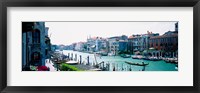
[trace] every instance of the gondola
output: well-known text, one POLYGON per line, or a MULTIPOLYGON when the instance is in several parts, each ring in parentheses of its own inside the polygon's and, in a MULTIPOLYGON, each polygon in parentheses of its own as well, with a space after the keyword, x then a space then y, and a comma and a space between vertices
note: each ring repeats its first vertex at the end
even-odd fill
POLYGON ((143 64, 137 63, 129 62, 125 61, 125 63, 132 65, 142 66, 146 66, 150 64, 148 62, 147 64, 141 63, 143 64))

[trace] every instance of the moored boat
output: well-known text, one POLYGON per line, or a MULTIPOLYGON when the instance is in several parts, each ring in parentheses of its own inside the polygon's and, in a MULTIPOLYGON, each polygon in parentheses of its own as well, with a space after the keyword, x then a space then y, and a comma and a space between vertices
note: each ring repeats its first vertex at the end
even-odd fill
POLYGON ((132 59, 139 59, 135 54, 133 57, 132 55, 132 59))
POLYGON ((75 65, 79 63, 76 61, 69 61, 65 63, 68 63, 66 64, 75 65))
POLYGON ((108 53, 101 53, 101 56, 108 56, 108 53))
POLYGON ((149 60, 149 58, 148 57, 144 57, 141 59, 145 60, 149 60))
POLYGON ((112 53, 108 53, 108 56, 114 56, 116 55, 112 53))
POLYGON ((178 59, 174 58, 167 58, 163 60, 167 63, 169 63, 178 64, 178 59))
POLYGON ((120 57, 126 58, 130 58, 132 56, 127 54, 123 54, 119 56, 122 56, 120 57))
POLYGON ((136 63, 125 61, 125 63, 132 65, 142 66, 146 66, 150 64, 149 63, 145 64, 143 61, 141 65, 141 63, 136 63))
POLYGON ((136 55, 132 56, 132 59, 143 59, 143 56, 139 55, 136 55))
POLYGON ((154 61, 158 61, 163 60, 156 57, 145 57, 142 59, 147 60, 154 61))

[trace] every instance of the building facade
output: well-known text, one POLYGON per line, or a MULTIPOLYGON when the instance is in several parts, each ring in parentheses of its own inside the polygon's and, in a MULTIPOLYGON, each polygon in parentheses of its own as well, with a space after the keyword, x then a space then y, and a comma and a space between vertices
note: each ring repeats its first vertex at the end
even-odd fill
POLYGON ((86 51, 85 42, 78 42, 77 44, 76 42, 75 50, 78 51, 86 51))
POLYGON ((109 51, 108 52, 112 55, 117 55, 121 52, 119 51, 123 52, 122 51, 124 52, 127 51, 128 45, 128 37, 124 35, 120 36, 117 36, 108 38, 108 47, 109 51))
POLYGON ((163 57, 177 57, 178 55, 178 23, 175 23, 175 31, 169 31, 164 33, 163 35, 159 36, 155 36, 150 38, 149 47, 150 45, 150 47, 155 49, 155 51, 152 51, 151 54, 152 56, 163 57))
POLYGON ((119 40, 119 50, 118 48, 119 52, 125 53, 123 52, 127 52, 128 46, 128 41, 126 40, 119 40))
POLYGON ((154 48, 156 51, 152 52, 152 55, 155 56, 160 56, 165 57, 163 56, 172 57, 177 57, 178 49, 178 32, 177 34, 174 30, 173 32, 171 31, 167 32, 164 34, 165 35, 152 37, 150 39, 150 44, 149 42, 150 47, 154 48))
POLYGON ((90 37, 88 38, 86 44, 87 42, 87 51, 90 52, 95 52, 104 51, 108 51, 108 47, 106 46, 108 46, 107 39, 100 37, 91 37, 93 38, 90 37))
POLYGON ((134 54, 133 48, 134 50, 133 45, 133 38, 134 40, 133 35, 132 35, 128 37, 128 50, 127 50, 130 54, 134 54))
POLYGON ((113 38, 108 38, 109 47, 108 45, 109 49, 109 53, 112 55, 117 55, 118 53, 119 45, 118 41, 118 37, 111 37, 113 38))
POLYGON ((23 68, 28 67, 31 65, 38 66, 45 66, 45 60, 48 56, 49 52, 51 49, 50 38, 48 36, 48 31, 45 27, 45 23, 43 22, 22 22, 22 66, 23 68))
POLYGON ((149 43, 149 41, 150 37, 159 36, 159 34, 158 33, 154 33, 147 31, 147 34, 142 34, 138 35, 140 34, 135 35, 131 35, 128 39, 128 52, 129 50, 131 54, 135 54, 133 53, 139 51, 142 52, 149 49, 150 48, 149 43))

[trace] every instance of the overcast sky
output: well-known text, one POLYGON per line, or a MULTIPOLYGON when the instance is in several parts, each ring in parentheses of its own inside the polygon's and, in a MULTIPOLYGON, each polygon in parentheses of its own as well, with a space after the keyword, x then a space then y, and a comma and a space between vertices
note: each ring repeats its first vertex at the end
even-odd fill
POLYGON ((50 37, 52 45, 53 44, 62 44, 67 45, 71 44, 75 42, 79 42, 81 41, 85 42, 89 36, 94 37, 96 36, 105 38, 108 37, 124 35, 130 36, 133 34, 146 34, 148 30, 149 31, 154 33, 158 33, 161 35, 170 30, 170 31, 174 31, 175 29, 175 23, 177 22, 45 22, 45 26, 50 28, 48 33, 50 37))

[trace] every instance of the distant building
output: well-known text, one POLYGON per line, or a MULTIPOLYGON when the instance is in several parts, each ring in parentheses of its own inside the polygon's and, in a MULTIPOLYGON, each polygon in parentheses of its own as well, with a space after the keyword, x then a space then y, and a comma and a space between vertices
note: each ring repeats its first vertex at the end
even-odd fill
POLYGON ((128 39, 128 52, 129 50, 131 54, 134 54, 134 52, 139 51, 143 52, 144 50, 148 50, 149 48, 149 38, 155 36, 159 36, 159 34, 158 33, 154 33, 147 31, 147 34, 142 34, 138 35, 140 34, 135 35, 131 35, 128 39))
POLYGON ((109 44, 107 39, 102 39, 101 47, 100 51, 103 53, 104 53, 108 54, 109 50, 109 46, 108 48, 109 44))
POLYGON ((118 41, 119 41, 118 37, 110 37, 112 38, 108 38, 109 48, 109 53, 113 55, 117 55, 118 53, 119 45, 118 41))
POLYGON ((136 51, 141 51, 142 49, 141 50, 142 39, 141 35, 133 35, 133 50, 136 51))
POLYGON ((124 35, 121 36, 116 36, 108 38, 108 45, 109 53, 112 55, 118 55, 120 51, 124 51, 122 52, 127 51, 128 45, 128 37, 124 35))
POLYGON ((78 51, 85 51, 86 50, 85 43, 86 42, 78 42, 77 44, 76 42, 75 50, 78 51))
POLYGON ((128 46, 128 41, 126 40, 119 40, 119 51, 123 52, 127 52, 128 46))
POLYGON ((90 36, 87 40, 87 51, 90 52, 94 52, 96 48, 95 49, 96 45, 97 44, 98 44, 96 41, 96 37, 91 38, 90 36))
POLYGON ((128 37, 128 45, 127 49, 128 47, 127 51, 131 54, 133 54, 134 50, 133 52, 133 36, 132 35, 128 37))
POLYGON ((59 50, 64 50, 65 49, 65 45, 61 44, 57 46, 59 50))
POLYGON ((95 52, 104 51, 108 51, 107 45, 108 47, 107 42, 108 41, 104 38, 100 37, 91 37, 93 38, 90 37, 88 38, 86 44, 87 42, 87 51, 90 52, 95 52))
POLYGON ((51 50, 54 51, 57 49, 57 45, 51 45, 51 50))

